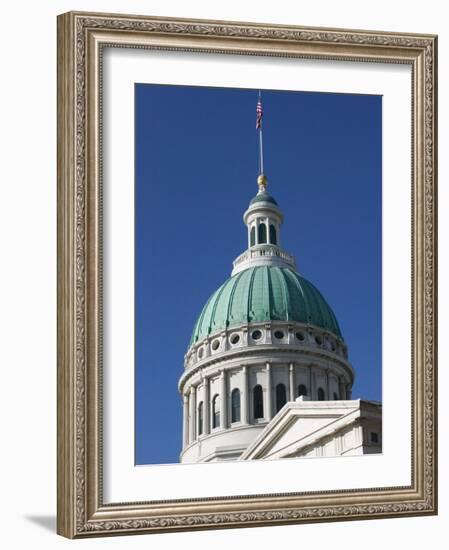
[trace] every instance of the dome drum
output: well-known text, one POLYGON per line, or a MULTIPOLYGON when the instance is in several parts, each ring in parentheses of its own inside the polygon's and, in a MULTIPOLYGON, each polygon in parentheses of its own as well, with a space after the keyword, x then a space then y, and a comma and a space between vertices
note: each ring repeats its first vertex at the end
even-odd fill
POLYGON ((350 389, 352 385, 352 375, 340 366, 324 360, 320 361, 313 358, 311 362, 290 362, 269 353, 270 360, 252 358, 243 364, 225 358, 221 363, 202 369, 185 381, 181 388, 184 401, 185 414, 184 443, 181 458, 182 463, 237 459, 248 445, 287 402, 294 401, 301 395, 303 399, 340 401, 350 398, 350 389))
POLYGON ((230 352, 241 352, 245 350, 251 351, 258 347, 277 346, 281 348, 290 348, 294 351, 313 350, 330 354, 346 362, 347 356, 347 347, 343 340, 332 333, 315 326, 299 323, 279 322, 269 323, 256 323, 246 324, 229 328, 206 337, 191 347, 185 357, 185 368, 189 369, 199 363, 207 363, 208 359, 217 357, 230 352))

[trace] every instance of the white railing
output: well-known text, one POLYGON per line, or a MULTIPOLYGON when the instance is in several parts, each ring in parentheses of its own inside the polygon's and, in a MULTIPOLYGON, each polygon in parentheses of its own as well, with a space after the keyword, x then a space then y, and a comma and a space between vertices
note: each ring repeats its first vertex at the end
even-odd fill
POLYGON ((247 250, 240 255, 235 259, 233 263, 233 267, 235 268, 243 262, 254 259, 258 259, 266 257, 279 258, 290 265, 294 267, 296 266, 294 257, 286 252, 278 248, 271 245, 260 245, 255 248, 251 248, 247 250))

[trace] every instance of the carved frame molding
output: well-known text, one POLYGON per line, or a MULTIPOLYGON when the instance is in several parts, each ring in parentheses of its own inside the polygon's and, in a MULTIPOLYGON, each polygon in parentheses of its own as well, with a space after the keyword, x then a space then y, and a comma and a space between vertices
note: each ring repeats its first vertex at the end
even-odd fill
POLYGON ((436 180, 437 36, 429 35, 313 28, 262 24, 71 12, 58 16, 58 514, 57 529, 59 534, 72 538, 106 535, 254 526, 309 522, 437 514, 436 363, 436 323, 437 319, 436 282, 436 180), (226 54, 282 56, 361 62, 405 63, 412 67, 412 249, 412 452, 411 456, 413 477, 411 486, 403 487, 247 496, 134 503, 103 504, 102 495, 102 210, 101 107, 102 71, 102 51, 104 47, 151 48, 226 54))

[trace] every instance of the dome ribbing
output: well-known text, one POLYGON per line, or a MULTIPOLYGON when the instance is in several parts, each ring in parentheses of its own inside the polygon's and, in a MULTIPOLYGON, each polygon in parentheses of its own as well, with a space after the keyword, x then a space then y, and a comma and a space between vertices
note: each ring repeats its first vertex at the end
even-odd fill
POLYGON ((253 322, 276 321, 289 321, 310 324, 331 332, 337 336, 342 337, 337 320, 332 310, 316 287, 292 269, 272 266, 260 266, 246 269, 225 281, 211 296, 204 307, 195 325, 190 344, 191 345, 207 336, 225 328, 253 322))

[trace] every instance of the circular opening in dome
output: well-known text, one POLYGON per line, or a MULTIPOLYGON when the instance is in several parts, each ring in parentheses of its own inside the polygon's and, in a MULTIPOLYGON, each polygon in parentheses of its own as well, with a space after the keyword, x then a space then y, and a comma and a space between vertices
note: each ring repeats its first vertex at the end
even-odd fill
POLYGON ((274 336, 278 339, 280 340, 284 338, 284 336, 285 336, 283 331, 277 330, 279 331, 275 331, 274 336))
POLYGON ((322 341, 321 337, 317 336, 315 336, 315 340, 316 344, 321 346, 322 345, 322 341))
POLYGON ((255 340, 259 340, 262 336, 262 332, 259 330, 254 330, 252 333, 252 339, 255 340))
POLYGON ((203 356, 203 348, 200 348, 198 352, 198 356, 200 360, 203 356))
POLYGON ((301 332, 296 332, 296 338, 301 341, 304 341, 305 337, 303 333, 301 332))
POLYGON ((219 340, 215 340, 215 342, 214 340, 212 344, 212 348, 215 352, 220 346, 220 344, 219 340))
POLYGON ((233 334, 235 335, 232 335, 230 340, 232 345, 236 345, 240 340, 240 336, 237 334, 233 334))

